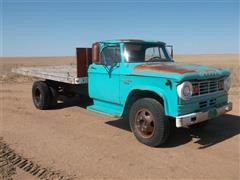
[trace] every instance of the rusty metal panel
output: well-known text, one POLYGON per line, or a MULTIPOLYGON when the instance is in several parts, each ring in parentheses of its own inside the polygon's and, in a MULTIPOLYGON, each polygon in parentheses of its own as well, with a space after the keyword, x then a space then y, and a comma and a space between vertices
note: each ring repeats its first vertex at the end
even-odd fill
POLYGON ((76 52, 77 64, 77 77, 86 77, 87 75, 87 71, 88 67, 91 62, 92 56, 92 49, 90 48, 76 48, 76 52))
POLYGON ((144 65, 139 65, 134 68, 135 73, 136 72, 141 71, 153 71, 161 73, 173 73, 182 74, 196 72, 195 70, 185 68, 181 68, 177 66, 173 65, 160 64, 154 65, 142 64, 144 65))

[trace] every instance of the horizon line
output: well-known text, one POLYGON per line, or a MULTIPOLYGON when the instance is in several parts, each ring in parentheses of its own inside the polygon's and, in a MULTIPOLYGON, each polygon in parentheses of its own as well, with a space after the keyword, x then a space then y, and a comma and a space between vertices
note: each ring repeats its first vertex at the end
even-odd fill
MULTIPOLYGON (((49 56, 0 56, 0 58, 45 58, 49 57, 47 58, 62 57, 74 57, 77 55, 51 55, 49 56)), ((183 54, 185 53, 174 54, 174 56, 187 55, 240 55, 240 52, 235 52, 237 53, 197 53, 183 54)))

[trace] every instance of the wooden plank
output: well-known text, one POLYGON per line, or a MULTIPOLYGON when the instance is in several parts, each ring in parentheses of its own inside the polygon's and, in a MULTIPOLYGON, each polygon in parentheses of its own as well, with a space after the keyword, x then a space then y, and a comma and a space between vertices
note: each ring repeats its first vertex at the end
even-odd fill
POLYGON ((26 67, 21 67, 14 69, 13 68, 13 72, 27 76, 31 76, 40 78, 52 80, 62 82, 73 84, 86 84, 88 79, 86 78, 88 77, 77 77, 77 72, 76 65, 62 65, 58 66, 46 66, 26 67))

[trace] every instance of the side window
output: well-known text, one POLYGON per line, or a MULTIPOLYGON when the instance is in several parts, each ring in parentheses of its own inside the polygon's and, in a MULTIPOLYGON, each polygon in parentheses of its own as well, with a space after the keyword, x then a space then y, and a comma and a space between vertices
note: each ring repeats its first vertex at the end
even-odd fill
POLYGON ((105 48, 104 48, 101 53, 101 63, 104 64, 108 65, 112 65, 117 62, 120 62, 121 57, 120 54, 120 47, 118 46, 113 46, 115 47, 110 46, 105 48))

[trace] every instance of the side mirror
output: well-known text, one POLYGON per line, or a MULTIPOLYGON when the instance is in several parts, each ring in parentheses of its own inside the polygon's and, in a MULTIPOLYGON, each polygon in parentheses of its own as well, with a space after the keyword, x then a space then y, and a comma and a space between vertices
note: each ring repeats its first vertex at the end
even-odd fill
POLYGON ((166 48, 170 49, 170 53, 172 60, 173 58, 173 45, 166 45, 166 48))
POLYGON ((100 63, 100 50, 99 43, 97 42, 93 44, 92 47, 92 59, 93 63, 98 64, 100 63))

